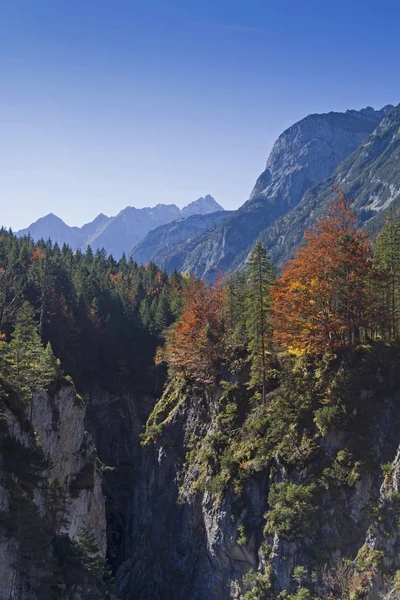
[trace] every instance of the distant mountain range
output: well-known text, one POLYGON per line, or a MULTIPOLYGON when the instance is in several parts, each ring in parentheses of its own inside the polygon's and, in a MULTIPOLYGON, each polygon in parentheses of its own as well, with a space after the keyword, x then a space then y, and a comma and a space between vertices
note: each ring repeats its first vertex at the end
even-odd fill
POLYGON ((94 248, 104 248, 118 258, 124 252, 132 255, 137 262, 144 263, 152 260, 169 271, 176 269, 193 273, 211 282, 218 273, 228 273, 245 261, 256 241, 261 240, 267 247, 275 263, 282 263, 290 257, 303 238, 304 229, 314 222, 332 196, 334 187, 341 188, 352 198, 362 224, 374 235, 382 227, 388 207, 400 208, 400 104, 396 107, 389 105, 379 110, 368 107, 359 111, 352 110, 309 115, 283 132, 274 145, 263 172, 257 180, 249 199, 236 211, 225 211, 210 195, 199 199, 181 210, 174 205, 160 205, 143 209, 127 208, 111 219, 101 214, 91 223, 81 228, 69 227, 54 215, 48 215, 17 235, 29 233, 34 239, 43 238, 71 245, 74 249, 84 248, 89 244, 94 248))
POLYGON ((66 243, 74 250, 85 249, 90 245, 93 250, 103 248, 110 254, 117 258, 121 257, 123 253, 130 254, 132 250, 146 235, 150 231, 160 226, 176 220, 189 218, 195 215, 207 215, 224 210, 211 195, 206 195, 180 209, 175 204, 169 205, 159 204, 152 208, 141 208, 127 207, 114 217, 108 217, 102 214, 96 217, 92 222, 80 227, 70 227, 54 214, 50 214, 38 220, 25 229, 19 231, 15 234, 19 237, 29 234, 36 241, 42 239, 46 240, 50 239, 61 246, 66 243))

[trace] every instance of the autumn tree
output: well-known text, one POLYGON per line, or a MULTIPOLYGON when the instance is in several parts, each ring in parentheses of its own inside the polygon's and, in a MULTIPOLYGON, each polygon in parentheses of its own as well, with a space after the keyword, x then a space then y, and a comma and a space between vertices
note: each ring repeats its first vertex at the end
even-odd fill
POLYGON ((294 258, 286 266, 273 291, 273 323, 275 331, 275 341, 279 344, 297 351, 322 351, 326 348, 336 348, 356 345, 368 332, 371 324, 370 311, 373 298, 371 281, 372 261, 371 245, 365 233, 358 228, 356 215, 350 210, 350 201, 345 199, 344 194, 340 193, 335 201, 313 227, 305 233, 305 244, 297 252, 294 258))
POLYGON ((183 293, 183 307, 181 316, 172 326, 167 335, 164 357, 170 368, 190 378, 204 383, 212 381, 215 375, 215 366, 221 355, 223 326, 222 317, 222 290, 220 286, 207 286, 203 281, 191 276, 187 286, 183 293))
POLYGON ((246 297, 244 303, 244 309, 246 333, 248 342, 247 346, 251 368, 251 375, 249 385, 254 388, 258 387, 262 388, 262 395, 264 402, 266 395, 267 367, 268 357, 270 355, 272 334, 269 311, 271 303, 271 287, 274 281, 275 271, 264 246, 259 241, 254 248, 251 253, 245 269, 246 287, 246 297))

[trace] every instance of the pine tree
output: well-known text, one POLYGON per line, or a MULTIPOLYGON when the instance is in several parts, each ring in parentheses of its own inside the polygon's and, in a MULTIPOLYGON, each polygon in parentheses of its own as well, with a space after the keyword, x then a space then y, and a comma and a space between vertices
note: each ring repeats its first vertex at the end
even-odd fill
POLYGON ((271 329, 269 315, 269 311, 271 303, 271 287, 274 281, 275 273, 265 248, 261 243, 257 243, 250 255, 246 268, 247 297, 245 303, 245 318, 248 343, 248 349, 251 367, 251 376, 249 384, 252 387, 261 387, 263 401, 265 401, 266 395, 267 364, 270 353, 271 329))
POLYGON ((248 339, 246 325, 246 318, 244 308, 246 303, 247 291, 247 275, 246 271, 236 271, 228 280, 224 289, 224 318, 227 332, 226 339, 228 346, 234 349, 243 349, 247 347, 248 339))
POLYGON ((39 389, 45 389, 57 375, 59 363, 52 353, 50 343, 45 349, 42 345, 34 315, 34 310, 28 302, 24 302, 22 306, 16 314, 15 327, 10 343, 3 346, 4 376, 7 382, 18 394, 21 399, 26 402, 30 401, 34 392, 39 389))
POLYGON ((380 275, 381 289, 381 320, 383 323, 385 337, 392 339, 396 338, 399 332, 400 304, 400 221, 394 211, 390 211, 387 221, 380 234, 377 239, 375 251, 375 265, 380 275), (387 314, 389 322, 384 318, 387 314))
POLYGON ((39 309, 39 334, 42 339, 43 337, 43 330, 46 318, 47 308, 49 296, 52 285, 52 281, 51 266, 49 256, 51 250, 51 246, 47 247, 42 245, 32 249, 30 260, 31 265, 32 277, 36 284, 40 292, 39 309))
POLYGON ((162 334, 171 322, 171 316, 170 305, 167 292, 165 287, 159 296, 156 308, 153 318, 154 324, 154 328, 156 332, 162 334))

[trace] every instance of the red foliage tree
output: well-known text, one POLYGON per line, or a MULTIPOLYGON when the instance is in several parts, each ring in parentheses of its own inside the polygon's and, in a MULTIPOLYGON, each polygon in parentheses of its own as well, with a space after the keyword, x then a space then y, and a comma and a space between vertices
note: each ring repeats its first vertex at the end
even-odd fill
POLYGON ((191 276, 183 297, 183 310, 181 316, 171 328, 169 332, 163 357, 171 367, 189 378, 203 382, 211 382, 215 376, 217 362, 220 357, 223 335, 222 309, 223 303, 223 294, 221 285, 209 287, 201 280, 191 276))
POLYGON ((340 193, 325 215, 305 235, 305 244, 297 252, 293 260, 289 261, 273 291, 272 320, 275 332, 274 336, 277 343, 297 351, 322 351, 328 347, 333 349, 356 344, 369 328, 370 324, 369 312, 373 303, 373 298, 371 282, 372 256, 371 246, 366 234, 359 229, 356 217, 350 208, 350 201, 344 198, 344 194, 340 193))

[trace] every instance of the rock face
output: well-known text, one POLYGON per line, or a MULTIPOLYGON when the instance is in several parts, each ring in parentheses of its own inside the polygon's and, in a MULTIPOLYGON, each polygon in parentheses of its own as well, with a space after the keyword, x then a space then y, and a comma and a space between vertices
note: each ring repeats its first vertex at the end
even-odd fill
POLYGON ((30 234, 35 241, 42 239, 46 240, 50 239, 61 246, 65 243, 75 250, 80 249, 85 250, 89 244, 93 250, 104 248, 108 254, 112 254, 117 259, 121 257, 123 253, 129 254, 132 250, 146 235, 150 231, 160 226, 175 220, 193 215, 205 215, 224 210, 211 195, 207 195, 191 203, 181 210, 175 204, 169 205, 159 204, 152 208, 143 208, 127 207, 114 217, 108 217, 101 214, 92 222, 81 227, 70 227, 52 213, 38 220, 27 228, 16 233, 18 237, 30 234))
POLYGON ((276 142, 268 159, 265 171, 258 178, 249 200, 237 211, 231 215, 218 226, 197 236, 181 251, 176 251, 176 260, 181 270, 192 272, 211 281, 218 272, 226 272, 232 270, 244 259, 261 232, 270 226, 273 228, 276 219, 292 210, 302 199, 307 190, 330 177, 339 164, 351 154, 376 128, 393 107, 389 106, 377 111, 371 108, 343 113, 313 114, 295 124, 283 133, 276 142))
POLYGON ((91 438, 84 428, 85 404, 76 396, 73 386, 69 384, 55 394, 39 393, 34 396, 29 421, 23 418, 21 413, 3 405, 1 411, 0 489, 0 532, 5 527, 7 535, 0 535, 0 598, 5 600, 17 598, 24 600, 37 598, 32 591, 32 580, 27 588, 24 579, 15 566, 19 559, 20 542, 14 532, 9 511, 16 485, 22 484, 28 494, 27 501, 33 500, 32 508, 38 511, 37 516, 53 524, 53 535, 66 535, 72 539, 76 537, 78 531, 84 528, 90 528, 101 555, 105 556, 107 544, 105 502, 102 491, 102 477, 99 471, 96 451, 91 438), (32 468, 36 456, 42 456, 37 479, 32 479, 32 468), (62 508, 55 508, 55 498, 49 499, 49 490, 56 490, 62 500, 62 508), (23 461, 30 457, 25 467, 23 461), (49 515, 54 510, 54 516, 49 515))
POLYGON ((53 400, 48 393, 43 392, 34 396, 31 422, 38 435, 43 452, 51 459, 48 480, 50 485, 56 483, 65 488, 67 495, 66 503, 67 509, 65 517, 66 525, 62 525, 61 530, 73 538, 82 527, 87 526, 93 531, 99 549, 105 555, 107 546, 106 539, 105 502, 102 491, 102 478, 98 469, 96 449, 90 435, 85 429, 85 418, 86 408, 82 400, 77 398, 72 387, 63 387, 53 400))
POLYGON ((332 187, 345 190, 347 196, 354 199, 353 206, 369 233, 376 234, 384 224, 387 212, 391 207, 397 209, 400 205, 400 104, 388 114, 370 136, 338 166, 331 177, 308 190, 298 205, 293 209, 278 219, 261 233, 261 240, 267 246, 276 262, 283 263, 303 240, 303 231, 312 224, 323 209, 323 200, 333 197, 332 187))
POLYGON ((282 213, 297 205, 307 190, 312 186, 330 176, 338 165, 365 139, 367 133, 373 131, 389 109, 386 107, 380 111, 365 109, 361 111, 348 111, 343 114, 339 113, 317 114, 308 116, 285 131, 276 142, 267 163, 266 168, 257 181, 249 199, 264 198, 273 204, 280 203, 282 213))

